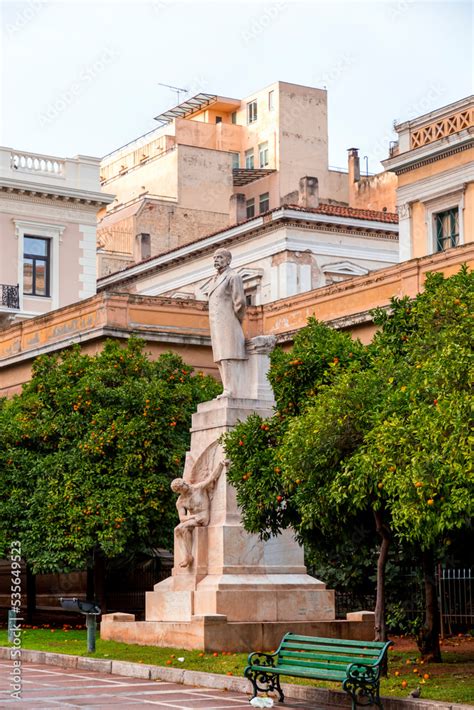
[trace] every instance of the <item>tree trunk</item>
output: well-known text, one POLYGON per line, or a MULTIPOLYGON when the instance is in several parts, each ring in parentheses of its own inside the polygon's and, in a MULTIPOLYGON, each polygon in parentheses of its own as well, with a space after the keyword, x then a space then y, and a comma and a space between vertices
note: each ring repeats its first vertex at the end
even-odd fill
POLYGON ((88 601, 94 601, 99 604, 102 613, 106 613, 105 575, 106 567, 106 560, 101 550, 95 549, 92 554, 91 560, 87 567, 87 597, 88 601))
POLYGON ((377 563, 377 583, 375 613, 375 634, 374 639, 377 641, 386 641, 385 610, 385 572, 390 542, 390 535, 388 527, 383 523, 382 511, 373 511, 377 533, 380 537, 381 541, 377 563))
POLYGON ((27 563, 26 568, 26 591, 27 601, 26 620, 28 625, 33 625, 36 608, 36 575, 33 574, 31 567, 27 563))
POLYGON ((424 581, 425 603, 425 621, 418 634, 417 639, 418 646, 424 661, 441 663, 441 653, 439 640, 440 626, 440 619, 436 585, 434 556, 432 550, 427 550, 422 552, 422 565, 424 581))
POLYGON ((105 576, 106 568, 106 561, 105 557, 101 551, 96 549, 94 556, 94 585, 95 597, 101 609, 102 614, 107 613, 106 602, 105 576))

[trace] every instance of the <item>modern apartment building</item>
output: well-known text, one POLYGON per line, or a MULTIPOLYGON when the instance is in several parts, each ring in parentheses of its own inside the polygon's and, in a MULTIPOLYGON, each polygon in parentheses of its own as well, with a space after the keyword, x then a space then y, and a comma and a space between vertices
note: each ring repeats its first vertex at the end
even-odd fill
POLYGON ((96 291, 96 215, 98 210, 114 199, 99 190, 99 159, 86 156, 78 156, 71 159, 25 152, 3 147, 0 151, 0 325, 13 319, 33 317, 92 296, 96 291))
POLYGON ((201 93, 156 117, 159 127, 107 156, 101 162, 101 183, 104 190, 115 194, 116 198, 100 215, 98 234, 101 277, 141 260, 187 244, 202 236, 267 212, 283 204, 297 201, 299 180, 305 176, 317 176, 320 202, 348 203, 347 172, 328 168, 327 94, 325 90, 281 82, 277 82, 243 99, 236 99, 201 93))

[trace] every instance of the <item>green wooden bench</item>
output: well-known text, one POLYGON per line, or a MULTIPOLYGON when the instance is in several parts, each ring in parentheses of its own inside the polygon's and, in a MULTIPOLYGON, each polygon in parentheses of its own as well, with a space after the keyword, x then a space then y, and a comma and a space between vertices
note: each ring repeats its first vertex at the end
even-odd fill
POLYGON ((256 652, 250 654, 244 674, 253 684, 253 698, 259 692, 278 691, 280 701, 284 703, 284 696, 280 684, 280 676, 289 676, 330 681, 342 681, 342 688, 351 696, 353 710, 358 706, 375 705, 382 709, 379 693, 380 679, 388 647, 394 642, 374 642, 302 636, 288 632, 283 638, 277 651, 272 654, 256 652))

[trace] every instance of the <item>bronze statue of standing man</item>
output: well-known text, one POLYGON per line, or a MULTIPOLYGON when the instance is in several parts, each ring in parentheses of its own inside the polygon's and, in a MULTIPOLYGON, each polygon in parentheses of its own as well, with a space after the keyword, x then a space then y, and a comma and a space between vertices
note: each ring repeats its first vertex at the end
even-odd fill
POLYGON ((244 289, 241 276, 230 267, 232 256, 227 249, 218 249, 214 254, 214 263, 217 273, 210 285, 208 294, 209 300, 209 316, 213 357, 218 366, 223 386, 223 391, 219 398, 226 397, 237 397, 239 388, 239 362, 247 359, 244 334, 242 328, 242 323, 245 313, 246 306, 244 289))

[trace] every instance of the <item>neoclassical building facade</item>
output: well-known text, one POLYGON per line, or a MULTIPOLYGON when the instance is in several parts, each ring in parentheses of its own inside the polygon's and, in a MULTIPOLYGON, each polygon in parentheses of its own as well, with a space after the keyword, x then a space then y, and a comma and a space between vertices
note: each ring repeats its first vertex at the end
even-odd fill
POLYGON ((100 191, 99 176, 99 159, 86 156, 78 156, 72 159, 38 154, 2 147, 0 151, 0 286, 1 293, 0 323, 15 318, 31 318, 89 297, 96 292, 96 236, 97 212, 114 198, 100 191))

